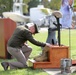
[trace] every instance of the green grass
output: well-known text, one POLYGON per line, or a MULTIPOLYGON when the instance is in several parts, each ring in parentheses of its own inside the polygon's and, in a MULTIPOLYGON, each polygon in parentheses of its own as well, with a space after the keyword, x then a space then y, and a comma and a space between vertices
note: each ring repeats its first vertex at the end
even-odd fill
MULTIPOLYGON (((1 65, 0 66, 0 75, 49 75, 41 69, 28 69, 30 68, 22 69, 12 70, 4 71, 1 65)), ((76 30, 71 30, 70 33, 71 34, 71 38, 70 39, 71 39, 70 43, 71 43, 70 47, 71 46, 70 50, 71 54, 70 52, 71 56, 71 58, 74 59, 76 59, 76 30)), ((61 30, 61 44, 68 46, 69 46, 69 35, 69 30, 61 30)), ((34 35, 34 38, 38 40, 38 41, 45 42, 47 37, 47 31, 42 31, 44 32, 40 32, 39 34, 34 35)), ((31 59, 37 55, 41 52, 41 47, 36 46, 30 43, 28 44, 31 45, 33 49, 33 50, 30 56, 31 59)), ((15 59, 7 60, 9 59, 0 59, 0 63, 3 61, 17 61, 15 59)), ((76 75, 76 74, 72 74, 72 75, 76 75)))
POLYGON ((70 30, 62 30, 61 33, 61 44, 68 46, 69 46, 71 58, 74 59, 76 59, 76 29, 71 29, 73 30, 68 31, 70 30))

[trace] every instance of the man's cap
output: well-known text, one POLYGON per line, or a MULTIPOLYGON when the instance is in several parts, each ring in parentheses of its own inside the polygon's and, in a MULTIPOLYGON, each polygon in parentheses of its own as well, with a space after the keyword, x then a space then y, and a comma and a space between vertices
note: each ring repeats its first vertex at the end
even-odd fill
POLYGON ((37 25, 34 23, 28 23, 24 26, 27 28, 32 26, 32 24, 35 28, 35 33, 40 33, 38 32, 39 28, 38 30, 38 25, 37 25))
POLYGON ((40 33, 38 31, 38 27, 35 23, 34 25, 35 29, 35 33, 40 33))

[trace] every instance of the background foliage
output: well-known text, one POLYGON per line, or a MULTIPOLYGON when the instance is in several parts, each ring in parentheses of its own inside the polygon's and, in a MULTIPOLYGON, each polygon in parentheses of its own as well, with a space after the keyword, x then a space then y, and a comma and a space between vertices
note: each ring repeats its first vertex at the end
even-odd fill
MULTIPOLYGON (((28 13, 28 12, 31 7, 35 7, 40 4, 43 4, 45 8, 46 7, 54 10, 59 10, 61 4, 61 0, 51 0, 50 2, 47 0, 41 0, 41 3, 40 0, 23 0, 23 1, 25 4, 25 6, 23 6, 23 11, 24 13, 28 13)), ((7 11, 11 11, 12 9, 13 4, 13 0, 5 0, 7 1, 3 0, 0 0, 0 15, 2 15, 2 12, 7 11)), ((74 0, 74 8, 76 8, 76 0, 74 0)))

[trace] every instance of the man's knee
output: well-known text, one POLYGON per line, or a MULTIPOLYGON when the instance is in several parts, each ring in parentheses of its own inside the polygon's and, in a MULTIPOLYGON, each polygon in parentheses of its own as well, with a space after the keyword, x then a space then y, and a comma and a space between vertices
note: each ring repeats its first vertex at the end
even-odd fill
POLYGON ((31 53, 32 50, 32 47, 29 46, 28 49, 31 53))

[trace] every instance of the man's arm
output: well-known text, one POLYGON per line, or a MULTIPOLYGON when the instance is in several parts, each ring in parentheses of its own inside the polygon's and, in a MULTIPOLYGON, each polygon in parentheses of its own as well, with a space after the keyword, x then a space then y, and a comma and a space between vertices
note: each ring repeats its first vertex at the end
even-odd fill
POLYGON ((26 34, 25 33, 25 38, 26 38, 28 42, 29 40, 32 44, 43 47, 47 44, 45 43, 43 43, 36 40, 28 30, 26 34), (27 35, 27 36, 26 37, 26 35, 27 35))

